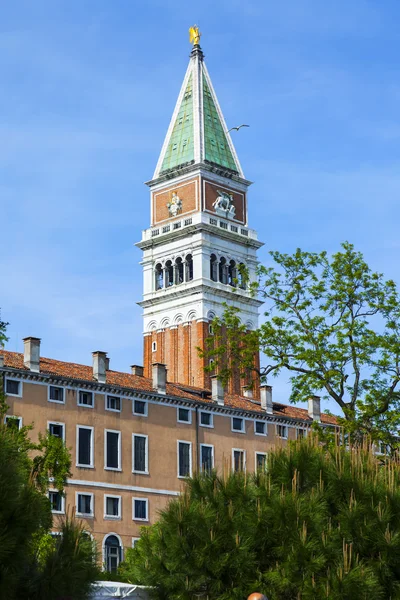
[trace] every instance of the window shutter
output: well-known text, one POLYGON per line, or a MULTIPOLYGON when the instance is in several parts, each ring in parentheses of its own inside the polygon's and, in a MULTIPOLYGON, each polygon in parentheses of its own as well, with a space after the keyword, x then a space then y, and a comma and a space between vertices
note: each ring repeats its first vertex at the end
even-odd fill
POLYGON ((119 434, 114 432, 107 432, 107 467, 112 468, 118 468, 119 464, 118 463, 118 448, 119 434))
POLYGON ((84 465, 91 465, 91 430, 87 429, 79 428, 79 438, 78 459, 78 463, 84 465))
POLYGON ((135 436, 134 441, 134 471, 146 471, 146 438, 139 436, 135 436))

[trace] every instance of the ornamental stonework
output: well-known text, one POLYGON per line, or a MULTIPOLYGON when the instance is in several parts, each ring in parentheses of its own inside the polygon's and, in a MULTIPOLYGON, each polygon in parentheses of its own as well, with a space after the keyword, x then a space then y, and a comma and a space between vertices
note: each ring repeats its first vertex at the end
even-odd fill
POLYGON ((213 182, 203 179, 203 202, 204 210, 218 216, 244 224, 246 219, 246 195, 242 193, 224 186, 219 185, 213 182))
POLYGON ((161 190, 152 193, 153 216, 152 225, 157 224, 170 219, 174 219, 192 212, 199 210, 198 191, 199 185, 198 178, 182 183, 177 183, 161 190))

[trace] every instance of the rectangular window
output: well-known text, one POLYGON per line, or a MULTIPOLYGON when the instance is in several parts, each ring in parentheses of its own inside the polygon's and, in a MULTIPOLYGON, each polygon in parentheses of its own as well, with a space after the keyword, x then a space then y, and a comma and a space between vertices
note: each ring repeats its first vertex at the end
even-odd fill
POLYGON ((255 434, 258 435, 267 435, 267 425, 265 422, 261 421, 255 421, 255 426, 254 424, 255 430, 255 434))
POLYGON ((208 427, 212 428, 213 426, 213 414, 208 412, 205 412, 201 411, 200 414, 200 425, 204 427, 208 427))
POLYGON ((104 495, 104 516, 107 518, 112 518, 117 519, 121 518, 121 496, 116 496, 104 495))
POLYGON ((49 386, 49 398, 48 396, 49 401, 53 402, 64 403, 64 388, 55 386, 49 386))
POLYGON ((133 403, 133 414, 140 416, 147 416, 147 403, 144 401, 138 400, 134 400, 133 403))
POLYGON ((93 428, 89 427, 77 426, 77 466, 89 467, 93 467, 93 428))
POLYGON ((16 380, 6 379, 6 395, 19 396, 19 398, 22 394, 21 393, 22 385, 20 381, 16 380))
POLYGON ((143 435, 133 434, 132 439, 133 461, 133 472, 142 473, 148 474, 148 435, 143 435))
POLYGON ((147 521, 148 519, 148 500, 146 499, 133 498, 133 520, 147 521))
POLYGON ((178 441, 178 477, 182 478, 191 476, 191 442, 178 441))
POLYGON ((48 493, 49 499, 51 505, 51 509, 53 513, 63 514, 64 512, 64 498, 60 492, 58 491, 54 491, 50 490, 48 493))
POLYGON ((109 430, 105 430, 105 469, 121 470, 121 433, 118 431, 109 430))
POLYGON ((4 421, 8 428, 18 430, 20 430, 22 426, 22 417, 19 417, 11 415, 6 415, 5 417, 5 421, 4 421))
POLYGON ((307 434, 307 430, 303 428, 299 428, 298 430, 297 428, 297 439, 301 439, 305 438, 307 434))
POLYGON ((231 423, 232 431, 245 433, 245 422, 243 418, 232 417, 231 423))
POLYGON ((256 472, 265 472, 266 470, 266 464, 267 455, 266 453, 256 452, 255 458, 256 466, 256 472))
POLYGON ((245 451, 240 449, 233 449, 232 451, 233 465, 233 469, 236 473, 237 472, 245 471, 246 467, 245 460, 245 451))
POLYGON ((76 514, 86 516, 86 517, 94 515, 93 504, 93 494, 89 494, 77 493, 77 509, 76 514))
POLYGON ((178 422, 191 424, 191 412, 189 409, 183 408, 178 407, 178 413, 177 418, 178 422))
POLYGON ((200 444, 200 465, 201 471, 209 473, 214 467, 214 447, 211 445, 200 444))
POLYGON ((120 397, 107 395, 106 398, 106 409, 111 411, 120 412, 121 410, 121 399, 120 397))
POLYGON ((78 405, 81 406, 92 407, 92 409, 94 405, 93 392, 82 390, 80 390, 78 394, 78 405))
POLYGON ((141 539, 139 538, 132 537, 132 548, 134 548, 139 540, 141 539))
POLYGON ((64 424, 62 423, 48 422, 48 428, 50 435, 54 436, 64 440, 65 439, 64 430, 64 424))
POLYGON ((277 425, 277 436, 281 438, 286 439, 287 437, 287 426, 281 425, 277 425))

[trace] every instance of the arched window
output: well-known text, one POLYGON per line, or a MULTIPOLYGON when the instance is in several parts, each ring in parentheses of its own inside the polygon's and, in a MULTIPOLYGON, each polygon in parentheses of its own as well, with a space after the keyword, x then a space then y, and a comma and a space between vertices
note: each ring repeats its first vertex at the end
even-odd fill
POLYGON ((218 281, 218 262, 217 258, 215 254, 211 254, 210 259, 210 279, 213 281, 218 281))
POLYGON ((158 263, 155 268, 155 289, 158 290, 163 288, 163 284, 164 282, 162 264, 158 263))
POLYGON ((239 267, 239 287, 242 289, 246 289, 246 268, 244 264, 240 262, 239 267))
POLYGON ((228 284, 228 276, 226 260, 223 256, 220 260, 219 265, 219 281, 224 284, 228 284))
POLYGON ((175 284, 177 285, 183 282, 184 280, 184 267, 182 259, 180 257, 176 259, 175 264, 175 284))
POLYGON ((186 256, 185 263, 185 281, 192 281, 193 279, 193 261, 192 256, 193 255, 189 254, 186 256))
POLYGON ((234 260, 231 260, 229 264, 228 271, 228 282, 230 286, 236 287, 237 283, 237 273, 236 264, 234 260))
POLYGON ((169 287, 173 285, 174 284, 173 269, 172 261, 168 260, 165 264, 165 287, 169 287))
POLYGON ((122 559, 122 548, 119 540, 116 535, 109 535, 106 539, 104 545, 104 556, 105 570, 111 572, 116 572, 120 563, 122 559))

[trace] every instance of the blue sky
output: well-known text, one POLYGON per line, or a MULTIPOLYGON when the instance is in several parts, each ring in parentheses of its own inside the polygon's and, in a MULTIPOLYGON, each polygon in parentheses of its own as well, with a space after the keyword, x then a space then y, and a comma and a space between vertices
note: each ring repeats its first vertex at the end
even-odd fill
MULTIPOLYGON (((22 351, 22 336, 41 336, 43 356, 90 364, 92 350, 108 350, 112 368, 126 370, 130 364, 142 362, 141 293, 140 251, 133 246, 149 223, 149 193, 143 183, 152 175, 189 58, 188 27, 195 22, 200 26, 207 65, 228 126, 246 122, 251 126, 232 136, 246 176, 254 182, 249 195, 250 226, 256 227, 265 245, 259 256, 265 263, 270 248, 292 253, 297 248, 334 251, 347 239, 363 252, 372 267, 399 281, 400 101, 399 2, 296 0, 282 2, 223 0, 197 2, 116 0, 16 0, 2 5, 0 24, 0 212, 1 234, 0 263, 0 302, 2 318, 10 322, 8 349, 22 351)), ((277 400, 286 401, 285 377, 275 383, 277 400)))

